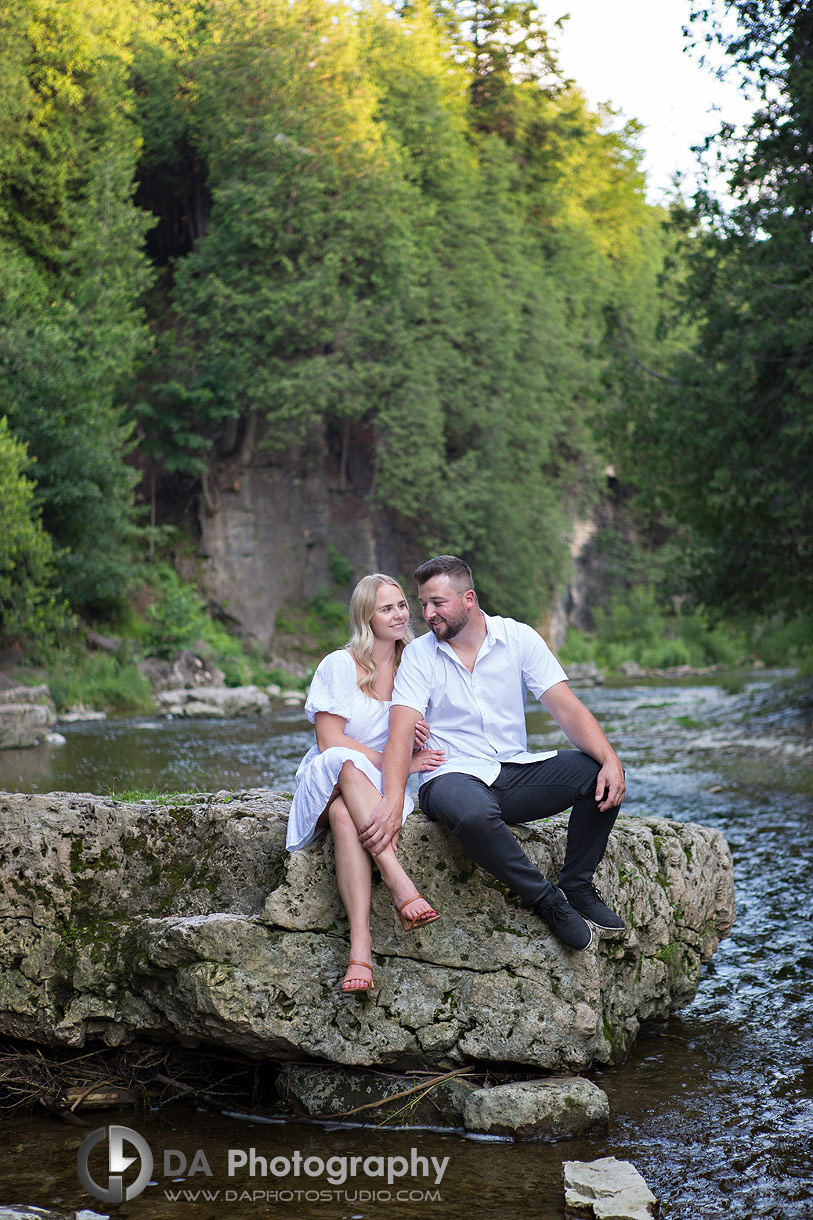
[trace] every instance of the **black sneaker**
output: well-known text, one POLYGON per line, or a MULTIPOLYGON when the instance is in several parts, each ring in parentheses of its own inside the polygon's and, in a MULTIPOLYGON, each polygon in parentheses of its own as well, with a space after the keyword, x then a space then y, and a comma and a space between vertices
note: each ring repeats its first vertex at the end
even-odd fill
POLYGON ((593 931, 581 916, 574 910, 561 890, 554 886, 551 897, 538 901, 533 909, 548 925, 554 933, 564 944, 573 949, 580 950, 588 949, 593 940, 593 931))
POLYGON ((585 918, 589 920, 598 928, 605 931, 624 931, 626 926, 624 920, 609 908, 594 884, 590 883, 564 892, 569 904, 585 918))

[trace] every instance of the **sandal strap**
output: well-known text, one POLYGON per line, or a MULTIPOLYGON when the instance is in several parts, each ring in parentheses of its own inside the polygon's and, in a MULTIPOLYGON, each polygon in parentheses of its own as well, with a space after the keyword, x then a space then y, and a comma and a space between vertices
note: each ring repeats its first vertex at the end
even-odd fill
POLYGON ((398 909, 399 909, 399 913, 402 913, 407 905, 419 900, 422 900, 422 896, 416 892, 415 894, 403 902, 398 909))
POLYGON ((349 959, 349 965, 357 964, 364 967, 372 972, 372 966, 368 963, 361 961, 357 959, 349 959))

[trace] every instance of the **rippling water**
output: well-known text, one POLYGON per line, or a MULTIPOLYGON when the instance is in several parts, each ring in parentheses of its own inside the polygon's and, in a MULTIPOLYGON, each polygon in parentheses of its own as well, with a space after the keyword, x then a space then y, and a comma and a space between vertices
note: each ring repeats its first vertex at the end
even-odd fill
MULTIPOLYGON (((354 1217, 364 1220, 512 1218, 562 1220, 562 1161, 612 1155, 632 1160, 660 1198, 666 1220, 811 1220, 813 1213, 813 948, 811 944, 813 837, 811 738, 800 717, 772 704, 764 678, 734 696, 715 685, 648 685, 587 690, 581 696, 603 722, 628 769, 627 812, 701 821, 725 833, 735 858, 738 922, 705 971, 695 1002, 664 1025, 646 1027, 626 1065, 591 1073, 610 1098, 612 1117, 608 1137, 549 1146, 475 1142, 458 1134, 338 1130, 299 1125, 260 1125, 173 1107, 135 1122, 131 1111, 117 1116, 146 1134, 157 1147, 205 1147, 214 1163, 225 1149, 255 1145, 271 1154, 305 1150, 311 1155, 408 1155, 412 1146, 425 1156, 450 1156, 438 1201, 410 1202, 352 1197, 324 1201, 167 1202, 156 1187, 111 1214, 132 1217, 245 1218, 255 1216, 354 1217)), ((124 721, 66 727, 66 747, 0 754, 0 786, 21 790, 121 791, 132 788, 211 789, 264 785, 290 790, 296 766, 312 737, 300 714, 288 711, 272 722, 124 721)), ((66 1210, 80 1206, 107 1210, 80 1193, 74 1159, 82 1136, 46 1119, 0 1122, 0 1201, 66 1210)), ((529 733, 537 745, 556 743, 557 731, 540 712, 529 713, 529 733)), ((233 1182, 190 1179, 183 1186, 227 1189, 233 1182)))

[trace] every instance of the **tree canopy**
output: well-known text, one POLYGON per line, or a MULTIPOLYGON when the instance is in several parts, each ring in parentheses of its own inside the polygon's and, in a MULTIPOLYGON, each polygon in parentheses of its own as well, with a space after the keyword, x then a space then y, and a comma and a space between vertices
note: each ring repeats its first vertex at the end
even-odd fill
POLYGON ((691 207, 675 208, 674 229, 684 257, 670 287, 670 334, 677 347, 665 377, 655 383, 639 364, 626 382, 633 409, 622 416, 629 459, 641 488, 685 530, 686 575, 697 597, 716 610, 796 613, 809 609, 813 592, 813 425, 811 367, 813 320, 813 185, 809 168, 813 141, 813 14, 805 3, 737 2, 725 6, 737 14, 736 32, 724 34, 711 8, 701 12, 759 102, 751 122, 742 133, 725 123, 710 150, 728 170, 729 199, 721 199, 708 189, 699 192, 691 207))
POLYGON ((219 460, 250 461, 259 445, 281 451, 338 433, 368 454, 371 484, 359 490, 421 548, 458 551, 474 565, 487 607, 532 618, 551 606, 567 572, 569 524, 596 499, 608 461, 680 532, 694 589, 709 605, 793 608, 809 592, 809 390, 811 20, 801 4, 742 3, 730 57, 755 75, 765 99, 742 146, 731 144, 732 209, 704 194, 664 229, 664 213, 646 203, 636 124, 591 108, 559 71, 551 32, 526 0, 373 0, 344 4, 327 0, 8 0, 0 43, 0 415, 33 460, 31 513, 51 539, 55 577, 74 610, 112 614, 145 547, 138 511, 138 480, 197 487, 204 498, 219 460))

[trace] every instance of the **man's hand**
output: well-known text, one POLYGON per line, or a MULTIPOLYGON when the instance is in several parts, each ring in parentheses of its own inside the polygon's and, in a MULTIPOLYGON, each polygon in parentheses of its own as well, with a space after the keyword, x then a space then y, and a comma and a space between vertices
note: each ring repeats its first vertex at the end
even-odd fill
POLYGON ((597 777, 595 797, 599 810, 604 811, 620 806, 625 796, 626 787, 623 769, 618 758, 615 756, 603 765, 597 777))
POLYGON ((623 800, 626 790, 623 768, 616 754, 596 719, 572 691, 566 682, 562 681, 549 688, 539 699, 552 715, 574 746, 596 760, 600 765, 596 786, 595 797, 599 809, 603 812, 619 806, 623 800))
POLYGON ((362 845, 375 857, 391 843, 396 851, 402 820, 403 804, 396 809, 387 797, 383 797, 371 811, 369 818, 359 830, 359 838, 362 845))

